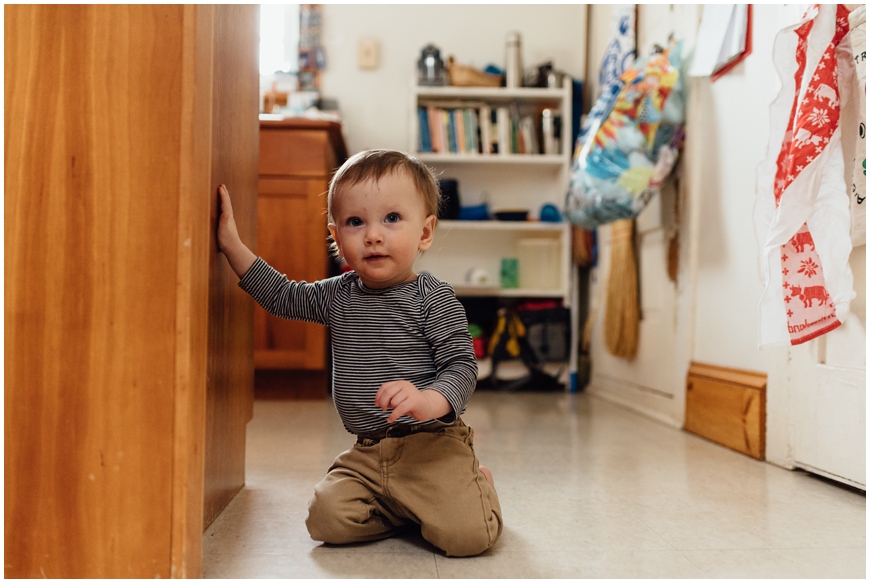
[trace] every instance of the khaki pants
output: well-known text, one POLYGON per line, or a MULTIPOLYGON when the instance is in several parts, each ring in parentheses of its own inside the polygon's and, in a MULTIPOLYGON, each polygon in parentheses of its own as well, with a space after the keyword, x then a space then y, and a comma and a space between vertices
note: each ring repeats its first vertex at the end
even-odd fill
POLYGON ((473 448, 473 431, 461 419, 452 424, 428 426, 403 437, 387 437, 377 442, 361 438, 350 450, 339 455, 325 477, 315 487, 315 493, 309 503, 309 514, 306 525, 313 540, 336 544, 376 540, 388 537, 415 523, 421 526, 422 536, 450 556, 469 556, 481 553, 496 542, 502 531, 501 510, 496 492, 480 470, 473 448))

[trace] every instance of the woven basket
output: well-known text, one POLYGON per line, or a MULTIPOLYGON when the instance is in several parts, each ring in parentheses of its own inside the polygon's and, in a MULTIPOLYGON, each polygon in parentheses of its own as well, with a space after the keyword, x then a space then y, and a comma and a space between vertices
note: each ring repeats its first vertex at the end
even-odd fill
POLYGON ((502 83, 502 75, 489 74, 467 66, 456 63, 453 56, 449 56, 448 73, 449 85, 454 86, 483 87, 499 87, 502 83))

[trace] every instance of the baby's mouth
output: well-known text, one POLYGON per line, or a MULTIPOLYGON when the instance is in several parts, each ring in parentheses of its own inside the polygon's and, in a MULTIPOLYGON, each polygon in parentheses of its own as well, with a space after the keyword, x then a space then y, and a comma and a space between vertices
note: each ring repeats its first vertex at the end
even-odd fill
POLYGON ((385 259, 389 257, 388 255, 378 254, 371 254, 366 256, 365 255, 365 260, 368 261, 376 261, 385 259))

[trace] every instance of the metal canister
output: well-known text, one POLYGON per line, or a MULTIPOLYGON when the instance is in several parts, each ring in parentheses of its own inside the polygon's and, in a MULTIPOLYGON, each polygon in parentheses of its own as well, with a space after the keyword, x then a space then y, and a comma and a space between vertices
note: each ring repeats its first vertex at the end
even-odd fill
POLYGON ((512 31, 507 34, 505 47, 506 59, 506 87, 511 88, 517 88, 522 86, 523 70, 521 52, 521 37, 519 32, 512 31))
POLYGON ((441 58, 439 49, 434 44, 428 44, 422 49, 420 58, 418 62, 418 85, 437 86, 445 85, 445 72, 443 60, 441 58))

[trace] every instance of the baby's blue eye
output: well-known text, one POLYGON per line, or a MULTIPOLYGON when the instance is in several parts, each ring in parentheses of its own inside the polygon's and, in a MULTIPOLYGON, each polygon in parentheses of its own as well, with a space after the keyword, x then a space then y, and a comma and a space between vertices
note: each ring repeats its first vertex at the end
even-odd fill
POLYGON ((387 223, 394 223, 398 222, 400 218, 398 214, 396 213, 391 213, 386 216, 386 219, 385 219, 387 223))
POLYGON ((352 217, 347 220, 347 224, 350 226, 355 227, 362 226, 363 222, 360 218, 356 217, 352 217))

